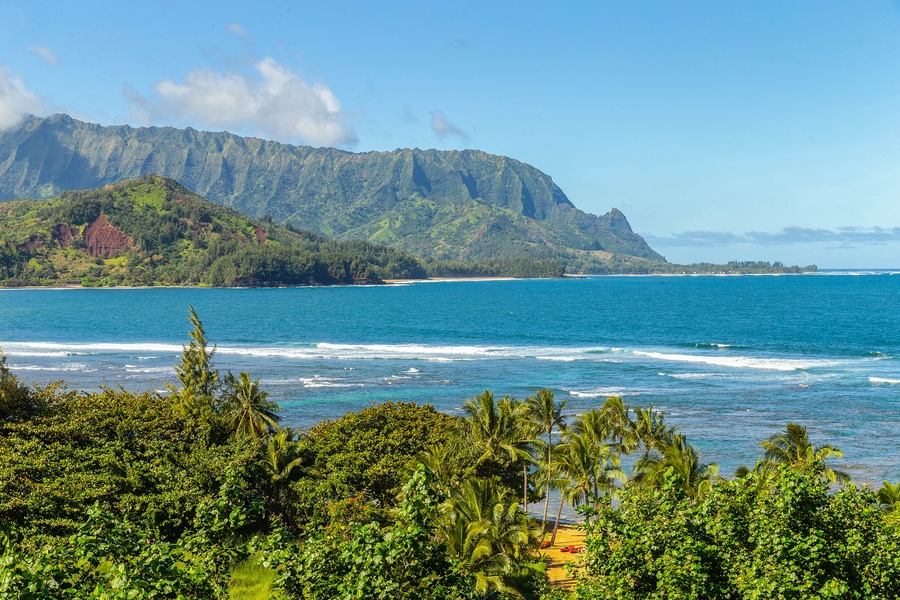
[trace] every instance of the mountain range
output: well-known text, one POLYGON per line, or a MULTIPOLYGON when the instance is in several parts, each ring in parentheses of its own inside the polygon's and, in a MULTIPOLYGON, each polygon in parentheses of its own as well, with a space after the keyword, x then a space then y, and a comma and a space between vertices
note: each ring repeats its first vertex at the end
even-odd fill
POLYGON ((339 240, 361 239, 385 244, 430 260, 479 260, 523 256, 556 259, 573 271, 594 272, 649 270, 669 264, 632 230, 624 214, 615 208, 601 217, 580 211, 546 173, 520 161, 475 150, 451 151, 400 149, 388 152, 353 153, 331 148, 295 146, 232 134, 163 127, 100 126, 59 114, 44 118, 28 117, 20 126, 0 133, 0 200, 53 198, 65 190, 92 189, 152 174, 174 179, 205 198, 255 218, 286 224, 339 240))

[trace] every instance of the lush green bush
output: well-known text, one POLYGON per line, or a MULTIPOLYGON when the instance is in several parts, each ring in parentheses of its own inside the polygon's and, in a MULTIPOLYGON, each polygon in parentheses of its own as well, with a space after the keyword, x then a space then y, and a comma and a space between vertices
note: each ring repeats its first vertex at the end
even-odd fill
POLYGON ((900 530, 876 505, 873 492, 850 487, 831 494, 824 480, 821 462, 800 466, 783 465, 773 472, 753 472, 742 479, 718 484, 703 500, 695 501, 685 496, 676 475, 670 475, 659 488, 636 488, 623 491, 618 507, 602 507, 588 529, 584 575, 578 587, 578 598, 667 599, 756 599, 847 598, 887 599, 900 597, 900 530))
POLYGON ((366 522, 375 519, 386 522, 409 473, 416 467, 418 455, 428 446, 458 435, 459 419, 436 411, 432 406, 398 402, 389 402, 372 406, 357 413, 348 413, 338 420, 320 423, 307 432, 300 440, 305 474, 293 487, 299 501, 308 511, 302 518, 321 523, 350 520, 366 522))
POLYGON ((404 486, 403 497, 394 524, 384 529, 376 523, 317 529, 296 543, 283 532, 270 535, 263 565, 276 569, 275 587, 280 589, 286 598, 310 600, 332 600, 336 598, 359 600, 393 599, 398 600, 463 600, 476 597, 472 583, 450 559, 443 546, 434 536, 438 507, 441 500, 430 487, 426 470, 420 467, 404 486))
POLYGON ((27 543, 36 543, 49 537, 70 535, 84 521, 86 509, 96 503, 119 514, 129 515, 143 526, 172 540, 191 524, 197 505, 218 493, 227 464, 248 481, 254 477, 259 449, 248 440, 236 440, 223 444, 208 444, 179 413, 172 399, 151 394, 136 394, 108 389, 94 395, 48 389, 33 393, 38 412, 16 420, 0 420, 0 530, 27 543))
POLYGON ((205 556, 190 551, 181 544, 145 537, 130 521, 115 519, 95 505, 87 511, 88 520, 70 537, 45 544, 38 549, 24 550, 6 538, 0 539, 0 597, 29 599, 72 598, 123 600, 158 598, 222 598, 224 589, 216 585, 205 556))

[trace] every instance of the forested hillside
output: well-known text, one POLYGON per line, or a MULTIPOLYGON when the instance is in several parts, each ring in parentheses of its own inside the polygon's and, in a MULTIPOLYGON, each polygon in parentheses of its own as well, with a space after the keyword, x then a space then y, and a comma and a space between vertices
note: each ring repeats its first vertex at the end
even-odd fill
POLYGON ((421 278, 427 275, 419 261, 403 251, 361 241, 336 242, 317 235, 276 226, 271 220, 255 220, 199 197, 173 180, 152 176, 95 190, 67 192, 52 200, 0 203, 0 283, 7 285, 166 285, 203 284, 217 286, 313 285, 376 282, 384 278, 421 278))

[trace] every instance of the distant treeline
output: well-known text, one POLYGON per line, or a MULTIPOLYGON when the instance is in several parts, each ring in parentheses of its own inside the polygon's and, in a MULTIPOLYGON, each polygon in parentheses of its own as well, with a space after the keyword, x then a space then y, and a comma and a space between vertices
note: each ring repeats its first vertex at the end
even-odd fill
POLYGON ((817 272, 817 265, 799 266, 785 266, 782 262, 754 261, 744 261, 732 260, 725 264, 703 262, 684 265, 621 255, 614 255, 608 258, 600 259, 588 254, 566 256, 563 260, 568 273, 580 273, 598 275, 629 274, 792 274, 817 272))
POLYGON ((434 261, 425 263, 425 268, 429 277, 502 277, 525 278, 555 278, 562 277, 565 271, 565 267, 555 260, 547 259, 536 259, 525 257, 517 258, 501 258, 472 262, 450 261, 434 261))

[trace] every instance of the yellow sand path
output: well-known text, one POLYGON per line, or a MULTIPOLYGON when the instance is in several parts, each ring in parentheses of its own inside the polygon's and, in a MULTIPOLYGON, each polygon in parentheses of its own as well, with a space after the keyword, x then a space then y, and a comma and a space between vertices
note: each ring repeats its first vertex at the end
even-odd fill
MULTIPOLYGON (((541 551, 550 559, 547 572, 551 584, 570 590, 574 588, 575 580, 569 574, 563 566, 576 560, 580 555, 559 551, 566 546, 584 546, 585 532, 570 525, 561 524, 558 531, 554 545, 541 551)), ((548 524, 551 532, 552 532, 552 524, 548 524)), ((550 540, 550 533, 546 539, 550 540)))

